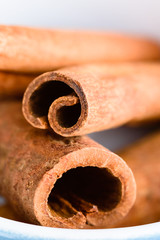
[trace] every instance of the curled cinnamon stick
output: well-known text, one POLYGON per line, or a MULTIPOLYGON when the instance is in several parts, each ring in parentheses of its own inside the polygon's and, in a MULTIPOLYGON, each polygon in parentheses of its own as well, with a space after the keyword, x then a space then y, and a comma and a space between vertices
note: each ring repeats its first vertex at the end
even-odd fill
POLYGON ((76 31, 56 30, 38 29, 16 26, 6 26, 0 25, 0 70, 30 72, 42 72, 65 66, 90 62, 107 61, 143 60, 158 59, 160 58, 160 49, 158 44, 146 39, 133 37, 117 34, 112 34, 100 32, 76 31))
POLYGON ((111 226, 126 215, 133 204, 135 199, 135 183, 133 175, 125 162, 118 156, 93 141, 87 137, 63 138, 57 135, 35 129, 26 123, 21 113, 21 104, 17 102, 3 102, 0 107, 0 183, 0 192, 9 202, 16 211, 30 222, 41 225, 54 227, 83 228, 106 227, 111 226))
POLYGON ((0 99, 4 98, 13 97, 21 97, 23 94, 25 90, 28 85, 37 75, 36 74, 32 75, 34 74, 15 73, 7 72, 0 72, 0 99))
POLYGON ((137 188, 137 194, 136 201, 133 207, 129 213, 117 226, 119 227, 140 225, 160 221, 160 162, 160 131, 159 131, 143 139, 127 148, 121 152, 120 151, 120 156, 127 161, 127 163, 131 168, 134 174, 136 180, 137 188))
POLYGON ((23 112, 26 119, 35 127, 43 129, 51 127, 55 132, 63 136, 71 136, 80 135, 114 127, 130 122, 138 122, 142 120, 156 119, 160 117, 160 106, 159 102, 160 88, 160 64, 150 63, 121 63, 117 64, 107 64, 85 65, 61 69, 61 70, 46 73, 40 76, 30 83, 24 95, 23 104, 23 112))

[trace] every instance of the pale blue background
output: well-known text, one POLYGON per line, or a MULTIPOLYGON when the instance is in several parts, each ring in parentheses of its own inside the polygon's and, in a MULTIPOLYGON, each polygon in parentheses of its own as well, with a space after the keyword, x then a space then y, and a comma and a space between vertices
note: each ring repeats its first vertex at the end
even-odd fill
POLYGON ((50 27, 72 28, 99 29, 119 31, 149 35, 160 39, 160 0, 0 0, 0 24, 17 24, 33 26, 50 27))

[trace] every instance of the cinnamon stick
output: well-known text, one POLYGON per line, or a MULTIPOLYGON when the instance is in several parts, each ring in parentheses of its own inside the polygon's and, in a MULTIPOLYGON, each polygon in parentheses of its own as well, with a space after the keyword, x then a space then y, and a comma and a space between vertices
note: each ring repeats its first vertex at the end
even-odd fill
POLYGON ((24 95, 23 104, 23 112, 25 117, 29 123, 38 128, 45 129, 50 127, 57 133, 63 136, 71 136, 80 135, 119 126, 126 123, 139 122, 143 120, 158 119, 160 118, 160 105, 159 101, 160 91, 160 63, 118 63, 116 64, 102 64, 84 65, 67 68, 43 74, 30 83, 24 95))
POLYGON ((32 128, 23 118, 21 111, 21 104, 17 102, 2 102, 0 108, 0 192, 9 202, 16 212, 32 223, 53 227, 82 228, 109 227, 124 217, 133 205, 135 198, 135 183, 133 175, 125 162, 118 156, 103 147, 87 137, 64 138, 53 133, 32 128))
POLYGON ((0 25, 0 70, 30 72, 42 72, 52 70, 60 67, 77 64, 102 61, 115 61, 138 60, 149 60, 153 59, 155 60, 160 58, 160 49, 158 44, 144 38, 139 38, 131 36, 101 32, 78 31, 64 30, 57 30, 39 29, 17 26, 6 26, 0 25))
POLYGON ((4 72, 0 72, 0 99, 8 98, 13 97, 22 97, 23 94, 25 90, 28 85, 37 75, 35 74, 30 74, 18 73, 4 72))
POLYGON ((129 213, 117 226, 119 227, 134 226, 138 225, 151 223, 155 222, 160 221, 160 177, 159 179, 160 173, 160 131, 159 131, 141 140, 127 148, 118 154, 127 162, 127 163, 131 168, 134 174, 136 180, 137 188, 137 194, 136 201, 133 207, 129 213))

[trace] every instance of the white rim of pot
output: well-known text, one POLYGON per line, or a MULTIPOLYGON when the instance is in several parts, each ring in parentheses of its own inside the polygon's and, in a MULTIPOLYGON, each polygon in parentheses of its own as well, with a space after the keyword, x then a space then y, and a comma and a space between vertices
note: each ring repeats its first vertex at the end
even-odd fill
POLYGON ((0 236, 17 239, 35 239, 42 240, 40 239, 51 240, 49 239, 56 240, 79 240, 77 239, 86 240, 96 240, 94 239, 104 240, 111 239, 115 240, 124 239, 122 240, 129 239, 151 239, 156 237, 160 237, 160 222, 132 227, 119 228, 107 229, 73 229, 55 228, 39 226, 31 224, 24 223, 12 220, 7 219, 0 217, 0 236))

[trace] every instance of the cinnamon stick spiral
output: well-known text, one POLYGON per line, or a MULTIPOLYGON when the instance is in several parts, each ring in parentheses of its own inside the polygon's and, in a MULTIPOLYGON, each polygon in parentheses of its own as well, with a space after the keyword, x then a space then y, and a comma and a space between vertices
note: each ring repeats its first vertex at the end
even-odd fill
POLYGON ((57 133, 63 136, 73 136, 80 135, 119 126, 126 123, 137 122, 145 120, 156 119, 160 119, 160 106, 159 102, 160 88, 160 63, 120 63, 118 64, 106 64, 84 65, 61 69, 56 71, 46 73, 40 76, 30 83, 24 95, 23 102, 23 113, 25 117, 34 127, 44 129, 51 128, 57 133))

